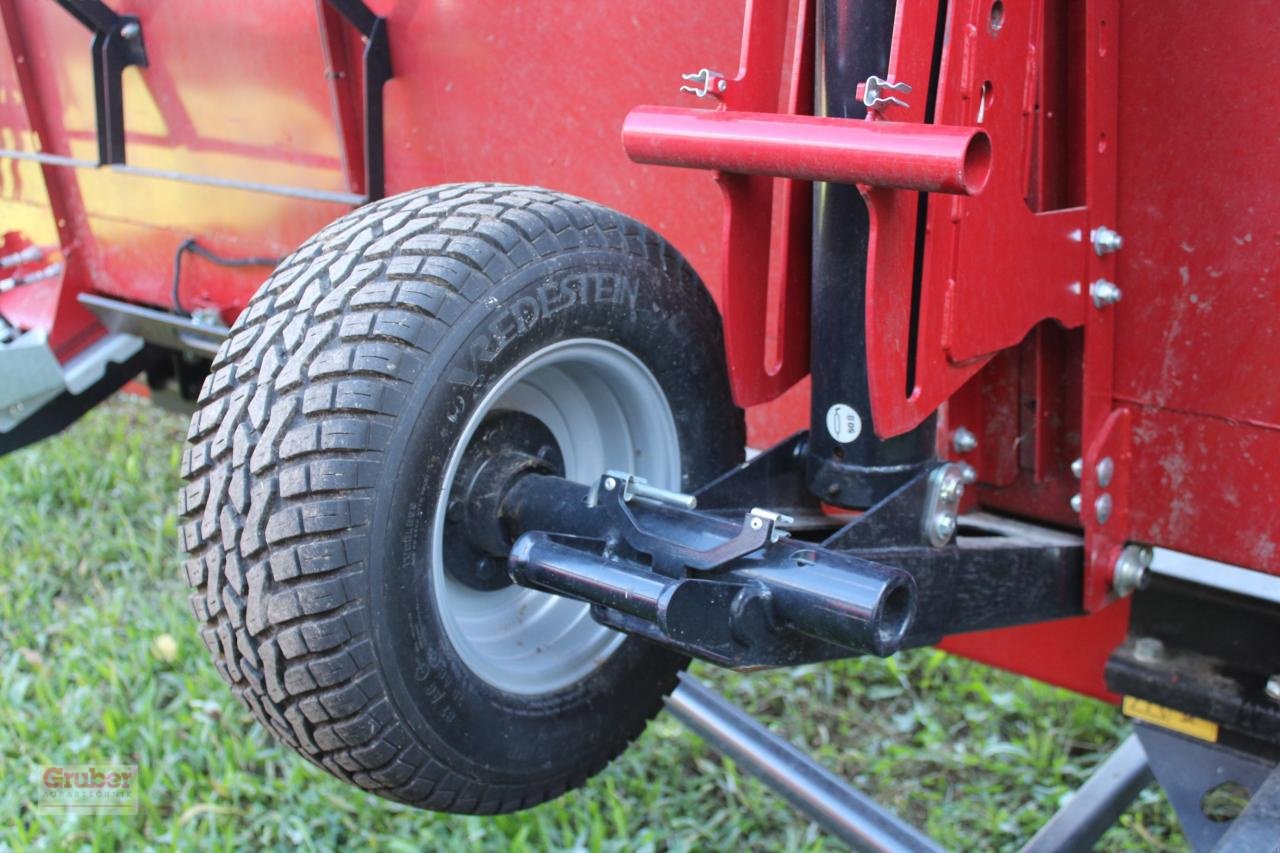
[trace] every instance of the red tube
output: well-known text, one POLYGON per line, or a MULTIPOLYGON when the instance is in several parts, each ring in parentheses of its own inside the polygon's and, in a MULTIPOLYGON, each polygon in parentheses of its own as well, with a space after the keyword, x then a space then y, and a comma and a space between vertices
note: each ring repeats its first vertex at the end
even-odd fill
POLYGON ((622 133, 625 150, 634 162, 718 170, 728 172, 975 196, 983 189, 990 173, 992 154, 989 136, 977 128, 803 116, 642 106, 632 110, 625 120, 622 133))

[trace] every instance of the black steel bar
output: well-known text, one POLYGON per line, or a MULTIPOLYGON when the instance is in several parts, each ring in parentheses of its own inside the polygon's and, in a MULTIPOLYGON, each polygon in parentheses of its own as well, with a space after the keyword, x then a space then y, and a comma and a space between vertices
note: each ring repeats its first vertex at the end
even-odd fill
POLYGON ((859 850, 874 851, 941 851, 939 847, 927 837, 839 778, 788 742, 774 734, 743 711, 688 675, 682 675, 680 684, 666 699, 667 709, 714 748, 731 759, 742 769, 758 779, 843 842, 859 850))
MULTIPOLYGON (((932 417, 910 433, 885 440, 876 436, 871 412, 865 354, 866 341, 865 310, 869 215, 856 186, 814 183, 811 354, 812 370, 811 423, 807 454, 807 480, 811 492, 831 504, 860 508, 871 507, 927 467, 934 457, 935 423, 932 417)), ((865 117, 866 108, 857 97, 857 85, 872 75, 887 74, 896 3, 890 0, 850 3, 845 0, 819 0, 818 9, 815 115, 859 119, 865 117)))
POLYGON ((1146 588, 1134 593, 1127 638, 1109 657, 1104 674, 1109 691, 1137 697, 1219 724, 1231 732, 1280 746, 1280 705, 1267 695, 1265 686, 1272 675, 1280 671, 1280 606, 1273 602, 1156 574, 1146 588), (1155 654, 1142 651, 1142 646, 1155 646, 1155 654))
POLYGON ((374 14, 362 0, 326 0, 334 9, 364 37, 363 66, 364 158, 366 201, 381 199, 385 193, 385 176, 383 86, 393 74, 386 18, 374 14))
POLYGON ((1140 793, 1154 778, 1144 750, 1136 734, 1131 734, 1108 757, 1070 799, 1040 830, 1023 849, 1023 853, 1055 853, 1059 851, 1089 850, 1118 819, 1140 793))
POLYGON ((148 64, 140 21, 134 16, 117 14, 99 0, 55 0, 59 5, 94 34, 91 45, 96 113, 96 130, 100 164, 123 164, 125 160, 125 141, 123 107, 122 75, 125 68, 134 65, 146 68, 148 64))

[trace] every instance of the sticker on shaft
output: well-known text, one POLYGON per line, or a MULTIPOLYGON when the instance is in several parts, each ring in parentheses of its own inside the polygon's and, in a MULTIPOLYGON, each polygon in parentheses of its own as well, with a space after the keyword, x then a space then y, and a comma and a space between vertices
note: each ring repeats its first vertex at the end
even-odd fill
POLYGON ((851 443, 858 438, 862 430, 862 418, 854 408, 845 404, 839 403, 830 407, 826 416, 828 430, 833 439, 843 444, 851 443))

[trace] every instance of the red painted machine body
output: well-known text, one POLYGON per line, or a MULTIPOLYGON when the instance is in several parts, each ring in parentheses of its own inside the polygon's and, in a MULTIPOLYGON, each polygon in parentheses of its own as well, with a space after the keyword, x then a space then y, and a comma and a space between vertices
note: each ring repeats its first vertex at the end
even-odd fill
MULTIPOLYGON (((812 118, 812 14, 806 2, 730 4, 368 1, 387 20, 393 75, 384 90, 386 192, 457 180, 511 181, 569 191, 625 211, 664 233, 696 266, 724 310, 735 395, 749 409, 750 443, 762 447, 808 424, 808 263, 811 177, 860 179, 873 224, 868 269, 868 356, 875 423, 884 436, 905 432, 941 404, 945 431, 965 426, 979 442, 965 457, 981 476, 975 505, 1085 531, 1089 618, 952 639, 951 649, 1099 696, 1103 659, 1124 634, 1126 605, 1110 600, 1110 569, 1125 542, 1159 545, 1263 572, 1280 574, 1280 397, 1272 378, 1280 373, 1280 168, 1279 5, 1245 0, 1206 28, 1200 4, 1145 0, 900 0, 889 80, 911 81, 917 94, 859 127, 812 118), (895 182, 876 155, 902 126, 927 148, 895 182), (678 92, 682 71, 721 69, 727 86, 703 100, 678 92), (978 138, 991 144, 979 183, 966 171, 964 155, 978 138), (1090 238, 1100 226, 1123 235, 1123 250, 1099 255, 1090 238), (628 137, 641 158, 704 169, 642 166, 629 160, 620 135, 634 107, 628 137), (1103 305, 1091 296, 1096 281, 1114 282, 1124 297, 1103 305), (926 89, 936 75, 936 106, 928 123, 926 89), (851 162, 849 139, 858 138, 868 159, 851 162), (1094 472, 1108 458, 1116 471, 1104 484, 1094 472), (945 48, 932 70, 940 14, 945 48), (808 158, 827 141, 826 160, 808 158)), ((124 117, 130 166, 340 193, 363 194, 359 38, 322 0, 263 0, 255 2, 116 0, 108 5, 141 21, 150 63, 124 71, 124 117)), ((62 266, 59 275, 0 294, 0 313, 21 328, 44 329, 64 362, 103 332, 75 297, 90 292, 167 310, 176 248, 189 237, 228 257, 283 255, 351 205, 0 156, 0 255, 37 245, 62 266)), ((0 0, 0 148, 89 160, 96 158, 93 76, 86 30, 49 0, 0 0)), ((182 304, 235 318, 266 271, 227 269, 189 258, 181 278, 182 304)))

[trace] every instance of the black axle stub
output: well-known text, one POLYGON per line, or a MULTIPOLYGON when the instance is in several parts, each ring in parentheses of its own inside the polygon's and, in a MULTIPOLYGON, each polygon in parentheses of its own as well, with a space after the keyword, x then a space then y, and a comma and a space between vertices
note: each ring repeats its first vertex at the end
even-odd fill
POLYGON ((774 665, 860 653, 887 655, 897 651, 915 613, 915 584, 907 572, 791 539, 778 527, 786 518, 758 508, 748 512, 737 522, 641 496, 630 476, 611 472, 604 475, 594 489, 559 478, 532 474, 516 481, 500 508, 508 530, 517 535, 508 566, 515 582, 591 602, 598 620, 649 637, 730 667, 774 665))

